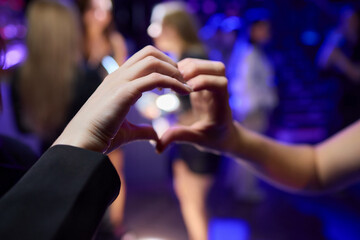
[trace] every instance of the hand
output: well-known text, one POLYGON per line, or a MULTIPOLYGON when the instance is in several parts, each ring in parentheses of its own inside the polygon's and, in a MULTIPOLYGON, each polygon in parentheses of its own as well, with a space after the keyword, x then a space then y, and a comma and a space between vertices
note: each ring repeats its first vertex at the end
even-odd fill
POLYGON ((60 144, 70 145, 100 152, 108 153, 121 145, 131 141, 143 139, 149 139, 158 140, 157 136, 153 128, 149 126, 138 126, 128 122, 125 118, 131 106, 141 97, 142 93, 157 87, 166 88, 170 88, 181 94, 187 94, 191 92, 191 88, 182 83, 183 78, 176 65, 171 59, 153 47, 146 47, 133 56, 117 70, 106 77, 102 83, 83 106, 67 126, 63 132, 53 145, 60 144))
POLYGON ((222 63, 196 59, 185 59, 178 63, 178 67, 188 85, 195 91, 190 94, 192 109, 197 120, 191 126, 176 126, 171 128, 163 134, 157 146, 157 151, 161 152, 172 142, 188 142, 197 145, 200 149, 204 147, 213 152, 219 153, 227 150, 236 131, 233 123, 231 110, 228 102, 229 96, 227 89, 227 80, 225 76, 225 68, 222 63))

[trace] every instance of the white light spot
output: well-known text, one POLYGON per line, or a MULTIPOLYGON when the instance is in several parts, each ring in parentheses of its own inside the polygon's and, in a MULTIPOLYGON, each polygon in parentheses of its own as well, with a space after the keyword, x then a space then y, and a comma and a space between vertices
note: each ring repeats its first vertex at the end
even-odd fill
POLYGON ((148 27, 147 31, 148 35, 153 38, 156 38, 160 36, 162 32, 162 25, 159 23, 153 23, 148 27))
POLYGON ((109 74, 110 74, 115 71, 119 68, 119 66, 115 59, 110 56, 105 56, 102 60, 102 64, 104 68, 105 68, 108 73, 109 74))
POLYGON ((157 107, 164 111, 168 112, 172 112, 177 110, 179 108, 180 104, 180 102, 178 98, 175 94, 170 93, 168 94, 167 94, 160 96, 156 99, 156 103, 157 107))

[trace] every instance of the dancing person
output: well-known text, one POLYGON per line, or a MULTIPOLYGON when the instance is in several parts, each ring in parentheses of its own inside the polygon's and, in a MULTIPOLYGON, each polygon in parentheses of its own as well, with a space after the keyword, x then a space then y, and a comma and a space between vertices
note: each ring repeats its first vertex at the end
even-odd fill
POLYGON ((360 12, 348 7, 342 9, 340 19, 337 28, 329 33, 318 53, 318 65, 322 71, 322 75, 327 79, 336 79, 339 86, 339 91, 340 97, 337 104, 338 110, 340 114, 340 123, 335 126, 335 131, 342 129, 357 121, 360 117, 360 99, 359 95, 360 87, 360 57, 359 53, 360 49, 360 12))
MULTIPOLYGON (((250 9, 246 12, 244 17, 246 25, 244 28, 244 34, 240 33, 234 47, 228 69, 230 102, 233 112, 233 117, 245 127, 259 133, 265 133, 268 129, 270 116, 277 104, 277 99, 276 90, 274 82, 274 70, 266 54, 264 49, 271 39, 271 33, 270 14, 266 9, 258 8, 250 9)), ((238 199, 250 201, 258 201, 262 199, 264 194, 258 185, 258 181, 250 172, 238 165, 230 166, 228 175, 231 179, 231 185, 235 195, 238 199)))
MULTIPOLYGON (((176 196, 179 200, 182 214, 188 233, 189 239, 198 240, 204 240, 208 239, 208 220, 206 204, 207 195, 214 181, 214 176, 219 168, 221 157, 216 155, 199 151, 191 145, 178 144, 173 146, 170 152, 174 179, 174 187, 176 196)), ((179 2, 166 2, 155 6, 152 13, 152 23, 149 27, 148 32, 153 39, 155 46, 162 51, 168 54, 178 61, 188 57, 207 59, 207 54, 204 45, 199 39, 197 26, 194 17, 187 11, 185 5, 179 2), (163 11, 163 15, 160 15, 159 11, 163 11), (158 27, 160 31, 155 31, 158 27)), ((180 109, 177 113, 177 123, 184 125, 190 125, 196 120, 191 105, 189 96, 179 96, 180 102, 180 109)))

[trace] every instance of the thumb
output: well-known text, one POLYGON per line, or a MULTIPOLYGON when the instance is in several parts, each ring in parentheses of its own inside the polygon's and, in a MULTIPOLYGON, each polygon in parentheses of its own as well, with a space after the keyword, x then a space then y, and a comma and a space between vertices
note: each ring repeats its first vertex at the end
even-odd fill
POLYGON ((125 120, 117 134, 115 136, 106 152, 110 152, 114 149, 126 143, 138 140, 155 140, 157 143, 159 140, 158 136, 152 126, 148 125, 140 124, 142 125, 136 125, 125 120))
POLYGON ((156 147, 156 151, 159 153, 163 152, 167 147, 167 146, 173 142, 188 142, 195 143, 195 144, 199 142, 201 138, 199 133, 192 128, 188 126, 175 126, 170 128, 161 136, 161 137, 157 143, 156 147))
POLYGON ((139 140, 153 140, 158 141, 159 139, 157 134, 154 129, 151 125, 139 124, 141 125, 136 125, 129 122, 126 123, 128 124, 129 138, 127 139, 127 143, 128 142, 139 140))

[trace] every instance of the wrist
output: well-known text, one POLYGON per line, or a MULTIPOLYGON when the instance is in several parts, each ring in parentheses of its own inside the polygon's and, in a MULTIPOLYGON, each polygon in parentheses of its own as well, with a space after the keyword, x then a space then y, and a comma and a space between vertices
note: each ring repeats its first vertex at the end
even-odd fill
POLYGON ((84 149, 98 152, 103 153, 107 150, 108 143, 101 144, 99 144, 100 141, 94 138, 92 135, 86 134, 86 131, 80 131, 79 129, 73 130, 75 129, 69 129, 69 127, 66 127, 59 137, 58 137, 52 145, 52 146, 59 145, 66 145, 84 149))
POLYGON ((239 150, 241 150, 242 146, 242 128, 238 122, 233 120, 231 126, 228 131, 228 136, 227 136, 225 141, 224 142, 223 153, 231 157, 239 157, 239 150))

